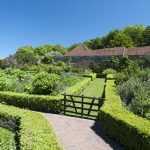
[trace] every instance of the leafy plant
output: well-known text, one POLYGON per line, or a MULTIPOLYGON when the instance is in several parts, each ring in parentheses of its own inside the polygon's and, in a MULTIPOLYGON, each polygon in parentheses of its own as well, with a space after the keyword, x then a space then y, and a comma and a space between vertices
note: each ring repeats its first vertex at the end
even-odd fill
POLYGON ((34 94, 41 95, 48 95, 52 93, 57 85, 60 78, 58 75, 54 74, 49 74, 45 72, 40 72, 42 73, 37 74, 33 80, 32 85, 32 91, 30 91, 34 94))
POLYGON ((119 95, 117 91, 116 86, 114 82, 114 80, 107 80, 106 85, 105 94, 105 98, 106 98, 102 107, 101 107, 99 115, 100 123, 104 131, 113 138, 121 144, 127 149, 132 150, 141 150, 150 149, 150 121, 144 118, 140 117, 125 109, 122 105, 122 103, 119 95))
POLYGON ((102 73, 103 74, 116 74, 116 71, 110 68, 109 69, 105 69, 102 73))

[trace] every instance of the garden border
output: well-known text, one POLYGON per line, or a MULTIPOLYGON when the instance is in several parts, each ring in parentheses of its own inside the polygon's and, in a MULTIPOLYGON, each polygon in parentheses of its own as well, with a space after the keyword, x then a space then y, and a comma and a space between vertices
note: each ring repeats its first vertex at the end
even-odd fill
POLYGON ((10 130, 16 133, 16 142, 17 149, 26 150, 41 150, 41 146, 43 150, 51 149, 56 150, 61 150, 62 148, 59 144, 52 128, 49 123, 44 117, 42 114, 36 112, 32 112, 28 110, 23 110, 12 106, 8 106, 0 104, 0 126, 1 126, 10 130))
MULTIPOLYGON (((117 92, 116 86, 114 81, 116 80, 108 78, 107 83, 106 81, 105 98, 106 98, 103 105, 100 110, 99 114, 100 124, 105 132, 110 136, 130 150, 141 150, 150 149, 150 121, 144 118, 140 117, 125 109, 122 105, 121 99, 117 92)), ((109 77, 111 77, 110 74, 109 77)))
MULTIPOLYGON (((45 112, 58 113, 62 111, 62 101, 63 97, 62 95, 52 96, 37 95, 33 95, 21 93, 10 92, 0 91, 0 103, 5 103, 3 104, 11 105, 22 108, 38 111, 45 112)), ((73 86, 67 89, 66 90, 65 92, 69 94, 77 94, 81 93, 86 86, 91 82, 91 78, 85 78, 85 79, 77 83, 73 86)))

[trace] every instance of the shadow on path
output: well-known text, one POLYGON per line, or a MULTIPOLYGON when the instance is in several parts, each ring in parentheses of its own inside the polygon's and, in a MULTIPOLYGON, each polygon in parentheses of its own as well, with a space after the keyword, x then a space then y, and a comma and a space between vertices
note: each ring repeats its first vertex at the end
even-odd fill
POLYGON ((61 115, 52 114, 46 113, 42 114, 46 117, 52 126, 59 141, 61 145, 63 145, 65 150, 123 150, 123 148, 106 135, 100 128, 99 124, 93 120, 85 119, 78 118, 61 115))
POLYGON ((107 143, 111 146, 109 147, 112 147, 113 150, 123 150, 125 149, 121 146, 115 143, 117 142, 114 141, 105 134, 107 133, 104 133, 104 132, 100 126, 99 122, 98 121, 94 121, 96 122, 92 125, 94 126, 91 126, 91 129, 99 136, 107 143))

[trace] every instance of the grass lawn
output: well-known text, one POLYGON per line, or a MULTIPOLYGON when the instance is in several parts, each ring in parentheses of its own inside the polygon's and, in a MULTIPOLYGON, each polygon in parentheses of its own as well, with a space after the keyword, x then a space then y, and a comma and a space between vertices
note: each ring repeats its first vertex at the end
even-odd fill
POLYGON ((4 128, 1 128, 0 126, 0 150, 16 150, 15 141, 15 133, 12 132, 4 128))
MULTIPOLYGON (((101 98, 103 93, 104 88, 105 80, 104 78, 96 78, 95 80, 91 82, 89 86, 86 87, 84 91, 79 95, 82 95, 92 97, 101 98)), ((73 115, 81 117, 81 114, 75 114, 74 112, 74 114, 67 112, 66 113, 66 114, 71 115, 73 115)), ((91 111, 90 113, 91 115, 95 115, 97 116, 98 114, 98 112, 91 111)), ((84 99, 84 102, 88 102, 90 103, 93 101, 90 99, 84 99)), ((75 109, 73 108, 68 107, 66 110, 73 111, 75 112, 75 109)), ((84 106, 82 107, 86 108, 90 108, 90 105, 88 104, 84 104, 84 106)), ((98 106, 94 106, 93 104, 92 109, 98 110, 98 106)), ((77 107, 81 107, 81 104, 77 103, 75 103, 76 108, 77 107)), ((86 117, 88 118, 95 119, 96 117, 88 117, 85 115, 82 116, 82 117, 86 117)), ((88 110, 84 110, 83 112, 84 114, 88 114, 88 110)), ((76 98, 78 99, 74 99, 77 101, 81 101, 81 98, 76 98)), ((94 104, 98 104, 98 100, 96 100, 95 99, 94 104)), ((80 113, 81 113, 81 109, 77 109, 77 112, 80 113)), ((73 106, 72 102, 70 105, 73 106)))
POLYGON ((97 97, 97 98, 102 96, 103 91, 104 87, 105 79, 101 78, 96 78, 95 80, 91 82, 89 86, 87 86, 87 88, 79 95, 83 95, 93 97, 97 97))

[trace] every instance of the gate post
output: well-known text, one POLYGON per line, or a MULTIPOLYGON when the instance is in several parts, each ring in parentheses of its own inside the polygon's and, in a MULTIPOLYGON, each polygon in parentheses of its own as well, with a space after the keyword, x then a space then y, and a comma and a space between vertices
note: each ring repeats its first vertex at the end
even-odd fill
POLYGON ((64 114, 66 113, 66 109, 65 111, 66 107, 66 93, 64 93, 64 114))
POLYGON ((84 98, 82 94, 82 100, 81 113, 82 117, 83 115, 83 104, 84 98))
POLYGON ((98 112, 100 110, 101 102, 100 103, 101 99, 100 97, 98 100, 98 112))

